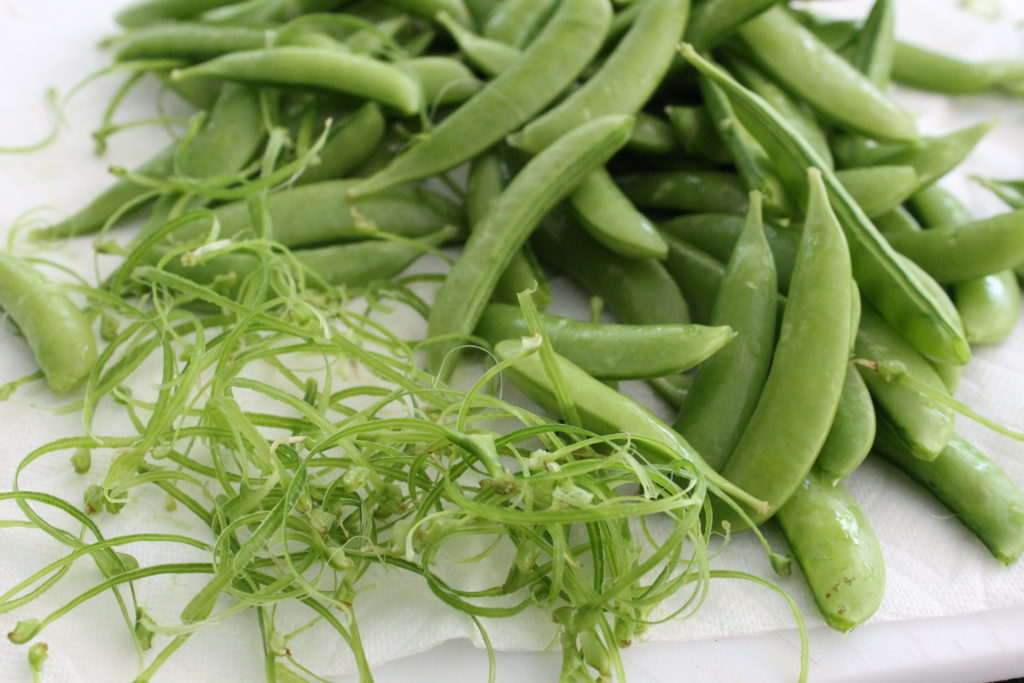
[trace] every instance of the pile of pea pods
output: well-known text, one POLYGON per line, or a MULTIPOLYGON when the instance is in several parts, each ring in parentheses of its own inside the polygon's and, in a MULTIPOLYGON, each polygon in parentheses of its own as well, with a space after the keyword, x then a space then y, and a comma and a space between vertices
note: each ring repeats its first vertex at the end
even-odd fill
MULTIPOLYGON (((352 288, 395 276, 442 245, 463 243, 428 312, 428 370, 446 380, 472 345, 489 347, 525 393, 546 409, 600 433, 624 431, 675 445, 714 477, 748 494, 734 506, 714 505, 714 522, 734 533, 772 518, 781 528, 828 625, 846 632, 871 617, 883 597, 885 574, 880 544, 843 481, 871 451, 889 460, 933 493, 1006 565, 1024 550, 1024 492, 996 463, 954 432, 954 391, 973 344, 997 343, 1017 324, 1021 301, 1015 269, 1024 264, 1024 183, 990 183, 1015 210, 978 221, 937 181, 959 165, 991 128, 981 123, 934 138, 920 135, 914 119, 886 94, 891 82, 948 94, 1024 93, 1024 62, 970 63, 899 42, 894 36, 893 0, 878 0, 864 21, 828 21, 775 0, 249 0, 143 0, 117 15, 125 31, 109 42, 130 83, 153 76, 199 111, 185 135, 134 169, 118 169, 119 181, 78 213, 33 235, 46 241, 109 231, 126 218, 143 218, 129 258, 108 285, 122 292, 133 267, 210 233, 210 221, 189 214, 207 208, 217 220, 211 244, 256 233, 287 247, 319 286, 352 288), (611 312, 619 325, 539 315, 557 365, 526 354, 537 330, 520 304, 525 295, 542 310, 552 299, 546 276, 564 273, 611 312), (615 381, 647 379, 679 414, 668 426, 615 390, 615 381), (238 177, 266 191, 256 200, 237 191, 238 177)), ((201 283, 239 282, 262 265, 258 258, 231 251, 198 264, 171 261, 166 268, 201 283)), ((66 368, 54 370, 53 388, 75 386, 66 368)))

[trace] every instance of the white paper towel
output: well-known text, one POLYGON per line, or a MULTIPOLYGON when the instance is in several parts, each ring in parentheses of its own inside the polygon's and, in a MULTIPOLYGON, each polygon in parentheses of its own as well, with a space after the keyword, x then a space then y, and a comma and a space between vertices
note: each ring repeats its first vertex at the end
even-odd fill
MULTIPOLYGON (((943 508, 884 463, 868 461, 848 483, 874 525, 887 559, 888 590, 875 622, 947 616, 1024 605, 1024 565, 1005 569, 943 508)), ((44 137, 52 117, 44 105, 43 88, 53 85, 64 92, 83 76, 106 65, 107 56, 94 48, 99 39, 115 31, 110 18, 124 0, 0 0, 0 67, 6 92, 0 110, 0 147, 44 137)), ((89 137, 117 80, 107 78, 72 99, 66 113, 71 125, 54 145, 34 155, 0 156, 0 231, 6 230, 22 212, 42 205, 72 211, 109 183, 102 169, 112 163, 131 164, 160 147, 162 136, 151 130, 135 130, 113 139, 107 157, 94 157, 89 137)), ((376 663, 427 649, 452 638, 479 639, 471 622, 433 598, 417 578, 383 569, 368 577, 355 604, 370 662, 376 663)), ((1024 102, 1000 98, 947 98, 900 91, 900 100, 919 116, 924 131, 938 133, 983 119, 1000 118, 1000 125, 948 184, 980 215, 1004 210, 988 193, 966 180, 969 173, 1024 178, 1024 102)), ((103 595, 47 628, 42 637, 52 647, 44 681, 131 681, 138 668, 112 599, 103 595)), ((969 57, 1024 56, 1019 22, 1024 16, 1022 3, 1005 1, 1003 19, 993 23, 959 9, 957 0, 897 0, 898 32, 909 40, 969 57)), ((650 640, 673 641, 761 633, 793 626, 788 609, 776 596, 745 583, 716 582, 704 606, 692 620, 668 623, 649 632, 650 640)), ((253 615, 241 615, 192 639, 155 680, 204 682, 263 679, 259 639, 253 615)), ((957 395, 988 416, 1024 428, 1024 329, 1020 326, 1008 341, 977 351, 957 395)), ((80 430, 77 417, 47 411, 59 404, 40 387, 32 387, 0 406, 0 490, 7 490, 16 463, 36 445, 80 430)), ((0 528, 0 592, 57 556, 60 549, 37 532, 0 528)), ((487 623, 489 635, 498 648, 535 650, 549 647, 554 629, 545 614, 528 614, 515 619, 487 623)), ((172 532, 186 532, 187 517, 165 513, 162 499, 133 500, 120 516, 102 518, 106 532, 118 533, 161 526, 172 532)), ((298 658, 326 678, 351 670, 345 645, 324 628, 293 644, 298 658)), ((172 618, 200 577, 141 582, 143 601, 157 614, 172 618)), ((961 420, 961 432, 989 451, 1019 482, 1024 483, 1024 447, 961 420)), ((27 482, 79 501, 85 478, 73 474, 62 456, 33 467, 27 482)), ((762 551, 750 537, 739 537, 716 564, 773 578, 762 551)), ((10 335, 0 335, 0 383, 22 375, 33 367, 27 351, 10 335)), ((0 680, 28 680, 26 648, 0 642, 0 680)), ((97 573, 83 562, 54 593, 65 600, 97 580, 97 573)), ((821 623, 799 575, 778 581, 799 602, 810 623, 821 623)), ((175 549, 150 547, 132 550, 144 565, 191 558, 175 549)), ((60 256, 85 273, 93 266, 85 241, 68 244, 60 256)), ((819 8, 862 17, 868 2, 817 3, 819 8)), ((0 630, 6 631, 17 619, 45 614, 42 604, 0 616, 0 630)), ((121 121, 148 115, 145 96, 127 101, 121 121)), ((0 519, 17 518, 14 506, 1 506, 0 519)))

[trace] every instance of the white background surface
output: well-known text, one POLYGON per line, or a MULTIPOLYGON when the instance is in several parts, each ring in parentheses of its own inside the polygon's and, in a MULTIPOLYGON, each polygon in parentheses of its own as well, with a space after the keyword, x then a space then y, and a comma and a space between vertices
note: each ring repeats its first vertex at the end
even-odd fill
MULTIPOLYGON (((880 536, 887 561, 890 585, 882 607, 871 623, 846 638, 822 628, 812 634, 812 681, 979 681, 1024 676, 1024 564, 1006 570, 946 511, 883 463, 869 462, 848 482, 880 536)), ((695 619, 654 630, 651 639, 669 642, 636 647, 625 654, 631 681, 792 681, 797 670, 797 641, 787 609, 765 591, 720 584, 695 619)), ((115 30, 110 17, 120 0, 0 0, 0 67, 5 90, 0 100, 0 147, 34 141, 48 131, 52 116, 44 104, 43 89, 53 85, 62 92, 108 62, 95 43, 115 30)), ((94 157, 90 137, 116 80, 100 80, 72 101, 65 112, 70 124, 53 147, 31 156, 0 156, 0 231, 5 231, 22 212, 41 206, 73 211, 110 182, 103 169, 113 163, 131 165, 162 146, 162 132, 145 128, 113 139, 107 157, 94 157)), ((949 185, 981 215, 1002 209, 966 179, 965 172, 1024 178, 1024 102, 995 98, 950 99, 913 93, 899 93, 927 132, 943 132, 975 121, 998 117, 1002 123, 949 185)), ((100 598, 43 632, 52 652, 44 681, 131 681, 136 667, 121 625, 115 621, 109 598, 100 598)), ((914 41, 971 57, 1024 56, 1022 33, 1015 23, 1024 18, 1024 3, 1005 1, 1008 18, 993 24, 956 9, 956 0, 896 0, 899 33, 914 41)), ((473 636, 465 619, 449 613, 405 581, 397 591, 387 576, 389 595, 365 595, 364 634, 372 659, 379 662, 426 649, 446 640, 473 636)), ((243 616, 200 636, 171 661, 157 681, 261 680, 259 646, 253 621, 243 616)), ((1018 427, 1024 426, 1024 328, 1001 346, 979 350, 967 372, 959 396, 990 416, 1018 427)), ((0 489, 6 489, 16 462, 33 446, 78 430, 74 416, 55 417, 43 409, 55 405, 42 388, 31 388, 0 407, 0 489)), ((450 643, 430 652, 380 668, 380 681, 483 680, 486 667, 483 655, 466 643, 450 643)), ((0 590, 52 558, 55 549, 34 535, 0 531, 0 590)), ((549 622, 537 616, 489 625, 492 638, 507 649, 543 649, 549 641, 549 622)), ((557 669, 558 654, 509 654, 498 659, 500 680, 549 680, 557 669)), ((963 423, 962 428, 1024 484, 1024 447, 963 423)), ((0 335, 0 384, 31 370, 31 360, 18 341, 0 335)), ((62 460, 40 468, 37 479, 78 501, 84 484, 62 460)), ((762 553, 746 539, 739 539, 719 565, 770 575, 762 553)), ((25 650, 0 642, 0 681, 28 680, 25 650)), ((345 657, 332 655, 338 645, 326 639, 312 652, 322 673, 342 674, 345 657)), ((800 603, 811 625, 820 624, 799 575, 779 581, 800 603)), ((61 257, 89 272, 88 240, 66 245, 61 257)), ((860 15, 867 2, 818 3, 833 11, 860 15)), ((0 631, 6 632, 18 617, 38 616, 43 612, 31 609, 0 616, 0 631)), ((149 511, 140 504, 113 522, 122 530, 149 511)), ((152 113, 130 101, 120 120, 152 113)), ((174 599, 171 584, 150 600, 174 599)), ((84 572, 76 577, 88 586, 96 577, 84 572)), ((10 508, 0 508, 0 518, 14 517, 10 508)))

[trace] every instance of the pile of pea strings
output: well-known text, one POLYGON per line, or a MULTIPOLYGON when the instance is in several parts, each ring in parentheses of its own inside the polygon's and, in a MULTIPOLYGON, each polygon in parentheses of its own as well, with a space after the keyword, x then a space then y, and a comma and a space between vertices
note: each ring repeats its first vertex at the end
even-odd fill
MULTIPOLYGON (((918 138, 913 121, 881 92, 891 75, 921 87, 1019 89, 1020 64, 967 65, 894 42, 890 3, 879 2, 864 25, 819 23, 764 2, 649 0, 614 9, 604 0, 492 3, 143 2, 119 16, 131 31, 114 42, 129 88, 151 74, 203 110, 179 139, 75 216, 33 234, 50 239, 100 232, 98 246, 125 259, 99 289, 81 288, 108 341, 95 366, 69 371, 35 349, 53 388, 84 384, 87 437, 43 447, 25 461, 71 449, 83 470, 93 450, 118 449, 102 484, 87 491, 86 512, 116 512, 136 485, 156 485, 211 527, 215 544, 174 536, 84 541, 41 518, 28 501, 58 508, 101 540, 99 528, 72 505, 30 492, 11 493, 32 520, 74 551, 4 596, 8 609, 25 603, 80 557, 91 557, 108 579, 82 600, 114 587, 141 652, 156 633, 172 636, 139 675, 144 680, 196 629, 252 605, 260 611, 269 679, 296 674, 271 619, 274 603, 296 598, 339 631, 368 678, 352 610, 356 582, 373 562, 417 572, 442 600, 479 618, 506 616, 533 604, 555 609, 567 680, 623 675, 616 649, 643 631, 661 600, 696 585, 681 611, 700 604, 710 535, 776 516, 829 624, 846 631, 870 616, 880 601, 885 577, 876 539, 850 495, 838 484, 873 447, 927 484, 1007 563, 1024 544, 1018 487, 952 431, 951 383, 969 355, 966 341, 993 342, 1015 323, 1019 293, 1009 268, 1021 262, 1024 221, 1016 212, 973 223, 934 182, 967 155, 988 128, 980 125, 940 138, 918 138), (516 554, 505 584, 479 592, 448 586, 432 566, 448 540, 471 534, 514 545, 516 554), (599 296, 628 328, 576 323, 536 313, 549 297, 535 254, 599 296), (172 627, 133 604, 131 582, 154 574, 214 574, 172 627), (471 235, 431 306, 400 273, 420 255, 464 234, 471 235), (140 540, 187 544, 212 551, 212 563, 141 568, 112 548, 140 540), (350 306, 354 293, 364 294, 372 311, 396 301, 428 319, 429 339, 408 344, 350 306), (675 433, 603 382, 645 377, 683 409, 675 433), (491 345, 499 362, 466 392, 443 385, 468 340, 491 345), (495 398, 490 382, 501 372, 566 423, 560 426, 495 398), (99 436, 92 419, 103 399, 122 405, 138 428, 135 436, 99 436), (137 397, 126 382, 157 349, 164 360, 156 396, 137 397), (383 383, 333 391, 333 376, 352 360, 383 383), (126 245, 107 239, 122 218, 145 207, 145 225, 126 245), (660 542, 627 520, 668 513, 674 532, 660 542), (275 413, 245 407, 245 392, 277 403, 275 413), (839 548, 827 561, 815 560, 814 545, 827 541, 839 548), (484 425, 509 417, 519 428, 496 434, 484 425), (482 604, 508 594, 523 596, 515 608, 482 604), (792 65, 812 61, 822 73, 794 77, 792 65), (445 174, 471 161, 466 187, 445 174), (953 63, 962 79, 927 78, 953 63), (238 599, 233 608, 212 611, 224 591, 238 599), (430 375, 415 367, 421 348, 429 355, 430 375), (273 383, 252 376, 263 364, 276 373, 273 383), (999 492, 980 504, 970 487, 999 492)), ((43 620, 20 622, 11 639, 26 642, 78 600, 43 620)), ((118 95, 97 138, 114 133, 118 95)), ((993 184, 1012 202, 1014 183, 993 184)))

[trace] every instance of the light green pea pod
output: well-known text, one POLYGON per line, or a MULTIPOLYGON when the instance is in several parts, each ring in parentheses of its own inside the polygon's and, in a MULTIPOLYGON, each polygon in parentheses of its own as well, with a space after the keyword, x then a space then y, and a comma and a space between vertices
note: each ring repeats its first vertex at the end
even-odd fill
POLYGON ((851 62, 854 67, 866 75, 880 89, 884 90, 889 84, 895 59, 896 43, 894 29, 895 20, 892 0, 876 0, 858 37, 851 62))
POLYGON ((961 164, 991 129, 995 122, 987 121, 969 126, 941 137, 922 137, 916 142, 903 148, 891 155, 882 157, 877 163, 912 167, 918 176, 919 188, 927 187, 961 164))
POLYGON ((483 34, 486 38, 506 44, 518 49, 525 47, 535 36, 556 8, 558 0, 516 0, 499 3, 489 15, 483 27, 483 34))
POLYGON ((437 20, 450 34, 467 60, 485 74, 491 77, 496 77, 504 72, 523 56, 523 52, 517 48, 502 42, 482 37, 474 33, 445 13, 437 15, 437 20))
POLYGON ((224 88, 212 110, 206 123, 191 139, 178 146, 175 162, 176 172, 186 177, 201 179, 236 173, 252 160, 266 136, 261 109, 259 92, 251 87, 233 86, 224 88))
POLYGON ((475 76, 471 70, 458 60, 443 56, 426 56, 405 61, 403 65, 415 75, 422 89, 425 103, 429 107, 457 104, 464 102, 478 92, 485 84, 475 76))
POLYGON ((732 156, 714 125, 706 108, 698 106, 668 106, 665 110, 679 143, 687 154, 716 164, 732 163, 732 156))
POLYGON ((898 234, 920 231, 922 227, 917 220, 906 208, 901 206, 891 211, 879 215, 873 218, 873 222, 883 235, 898 234))
POLYGON ((914 168, 908 165, 882 165, 862 168, 838 170, 835 176, 868 217, 873 218, 896 209, 914 193, 920 185, 920 180, 914 168))
POLYGON ((876 422, 874 405, 865 381, 859 371, 852 366, 848 366, 838 408, 827 438, 815 462, 814 468, 820 478, 832 486, 838 484, 856 469, 870 452, 876 434, 876 422))
POLYGON ((116 22, 125 28, 134 28, 149 25, 160 21, 186 19, 196 16, 206 11, 232 4, 235 0, 142 0, 132 4, 118 12, 115 18, 116 22))
POLYGON ((118 62, 139 59, 183 59, 191 61, 200 61, 235 51, 257 49, 266 45, 269 37, 267 31, 245 26, 222 26, 208 25, 196 22, 168 22, 151 25, 128 33, 118 38, 114 44, 117 50, 115 58, 118 62))
POLYGON ((570 202, 580 222, 594 238, 612 251, 628 258, 650 258, 663 259, 667 256, 668 248, 652 222, 639 212, 621 191, 605 169, 599 169, 586 177, 581 184, 570 196, 570 202))
POLYGON ((780 2, 780 0, 706 0, 694 7, 684 40, 694 45, 697 50, 704 52, 716 46, 732 34, 742 25, 780 2))
POLYGON ((373 152, 384 137, 386 122, 379 106, 373 102, 368 102, 348 116, 334 124, 331 133, 318 153, 321 163, 307 168, 297 180, 295 184, 307 184, 342 178, 358 166, 373 152))

